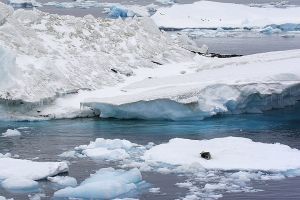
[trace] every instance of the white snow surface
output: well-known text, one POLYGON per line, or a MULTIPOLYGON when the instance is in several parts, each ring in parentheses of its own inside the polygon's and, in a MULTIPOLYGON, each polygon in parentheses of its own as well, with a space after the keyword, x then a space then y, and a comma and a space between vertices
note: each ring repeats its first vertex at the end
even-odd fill
POLYGON ((227 28, 243 28, 262 27, 273 24, 277 24, 278 25, 290 23, 295 24, 300 24, 300 7, 295 7, 279 8, 273 7, 269 8, 253 7, 247 5, 228 3, 224 3, 208 1, 198 1, 192 4, 175 4, 171 7, 165 7, 159 8, 152 18, 159 27, 170 28, 216 28, 220 27, 227 28))
POLYGON ((275 108, 281 108, 285 106, 295 104, 300 98, 299 88, 300 74, 300 50, 293 50, 291 51, 267 53, 235 58, 221 59, 206 58, 201 56, 195 57, 195 63, 176 63, 167 65, 159 71, 158 70, 152 74, 148 73, 149 78, 134 82, 121 88, 122 92, 105 92, 97 94, 103 98, 96 98, 86 99, 82 105, 90 107, 100 113, 100 117, 111 117, 123 119, 136 118, 144 119, 199 120, 220 113, 236 114, 243 113, 258 113, 275 108))
POLYGON ((88 198, 110 199, 115 198, 123 194, 125 194, 132 190, 137 189, 138 184, 142 182, 142 178, 141 174, 139 170, 135 168, 128 171, 122 170, 116 170, 112 168, 104 168, 99 170, 84 181, 78 186, 73 188, 69 187, 62 189, 54 193, 54 197, 59 197, 88 198))
POLYGON ((252 140, 244 138, 232 137, 228 137, 224 138, 218 138, 207 140, 194 140, 177 138, 171 139, 168 143, 155 146, 149 150, 146 151, 143 157, 147 162, 160 162, 173 165, 190 165, 196 163, 200 164, 203 168, 208 169, 235 170, 243 170, 279 171, 285 171, 300 168, 300 151, 297 149, 293 149, 288 146, 277 143, 275 144, 269 144, 257 142, 253 142, 252 140), (213 159, 209 160, 201 158, 200 153, 204 151, 207 151, 211 153, 213 159))
POLYGON ((172 61, 178 61, 185 58, 192 58, 192 54, 179 46, 164 33, 160 32, 156 25, 148 18, 142 18, 127 20, 119 20, 97 19, 90 15, 84 17, 62 16, 46 13, 36 10, 16 10, 12 12, 10 7, 0 2, 1 17, 3 22, 0 27, 0 65, 4 67, 0 68, 0 97, 4 100, 21 100, 29 103, 45 103, 61 95, 77 92, 79 90, 92 90, 99 89, 105 86, 112 86, 124 81, 126 77, 135 75, 133 69, 142 68, 154 68, 158 66, 151 61, 166 63, 172 61))
POLYGON ((49 176, 53 176, 63 172, 67 172, 68 170, 68 164, 65 162, 36 162, 28 160, 17 159, 11 158, 0 158, 0 180, 4 180, 10 178, 16 178, 34 180, 38 180, 46 178, 49 176))
POLYGON ((16 129, 8 129, 6 132, 2 133, 2 137, 12 137, 21 136, 21 132, 16 129))

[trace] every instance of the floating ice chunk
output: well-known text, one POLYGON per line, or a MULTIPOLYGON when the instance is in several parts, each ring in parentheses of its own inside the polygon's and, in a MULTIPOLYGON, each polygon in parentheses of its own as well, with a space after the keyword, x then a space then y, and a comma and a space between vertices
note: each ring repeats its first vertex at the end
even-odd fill
POLYGON ((193 140, 176 138, 169 141, 168 143, 155 146, 151 149, 146 151, 143 157, 147 162, 160 162, 175 165, 189 165, 195 163, 201 164, 204 168, 209 169, 234 170, 252 170, 275 171, 285 171, 293 169, 300 169, 300 151, 296 149, 293 149, 288 146, 276 143, 277 144, 269 144, 257 142, 253 142, 252 140, 244 138, 230 137, 219 138, 208 140, 193 140), (201 158, 199 154, 203 151, 207 151, 211 152, 212 158, 211 160, 206 160, 201 158))
POLYGON ((13 198, 9 199, 5 198, 4 196, 0 196, 0 200, 15 200, 13 198))
POLYGON ((8 158, 12 156, 11 153, 6 153, 4 154, 0 153, 0 158, 8 158))
POLYGON ((101 138, 97 138, 94 142, 90 142, 90 144, 88 145, 82 145, 78 147, 75 148, 75 152, 74 156, 76 156, 76 153, 80 152, 82 156, 83 155, 90 157, 94 159, 117 161, 118 160, 122 160, 127 158, 131 156, 126 152, 133 147, 138 145, 127 140, 115 139, 114 140, 101 138))
POLYGON ((43 193, 39 193, 32 195, 28 195, 29 199, 30 200, 41 200, 41 199, 46 197, 47 196, 43 193))
POLYGON ((46 178, 49 176, 53 176, 68 171, 68 164, 65 162, 35 162, 28 160, 17 159, 9 158, 0 158, 0 180, 5 179, 7 179, 12 177, 17 178, 21 178, 33 180, 38 180, 46 178))
POLYGON ((2 137, 10 137, 21 136, 20 130, 19 132, 17 129, 8 129, 6 132, 2 133, 2 137))
POLYGON ((210 1, 199 1, 192 4, 176 4, 171 7, 165 7, 159 8, 155 14, 152 17, 158 26, 168 28, 176 28, 180 29, 185 28, 216 28, 220 27, 227 28, 243 28, 262 27, 273 24, 279 25, 289 23, 300 24, 300 7, 289 7, 284 9, 280 8, 263 8, 251 7, 246 5, 229 3, 222 3, 210 1))
POLYGON ((150 188, 149 191, 151 193, 160 193, 160 188, 150 188))
POLYGON ((1 186, 7 190, 12 191, 37 191, 37 190, 39 186, 38 182, 35 181, 30 179, 24 178, 19 178, 11 177, 13 178, 8 178, 1 182, 1 186))
POLYGON ((14 7, 15 8, 27 8, 38 7, 42 7, 42 5, 36 1, 34 0, 8 0, 8 4, 14 7))
POLYGON ((121 160, 125 159, 129 157, 129 154, 123 149, 118 149, 110 150, 106 148, 103 148, 99 147, 101 148, 87 149, 82 151, 83 154, 89 157, 94 159, 105 160, 110 160, 112 161, 117 160, 121 160))
POLYGON ((156 2, 166 5, 171 5, 175 3, 175 0, 156 0, 156 2))
POLYGON ((142 180, 141 172, 137 169, 132 169, 128 171, 120 170, 116 170, 112 168, 106 168, 99 170, 84 181, 78 186, 74 188, 70 187, 65 188, 58 191, 54 193, 54 197, 62 197, 85 198, 90 198, 109 199, 114 198, 127 193, 132 190, 137 189, 138 185, 142 180))
POLYGON ((109 17, 112 18, 117 18, 122 17, 120 18, 132 17, 136 14, 131 11, 126 9, 126 8, 118 6, 112 6, 110 9, 109 13, 108 14, 109 17))
POLYGON ((48 179, 49 181, 57 184, 61 186, 68 186, 75 187, 77 184, 77 180, 75 178, 67 176, 56 176, 54 177, 47 177, 47 181, 48 179))

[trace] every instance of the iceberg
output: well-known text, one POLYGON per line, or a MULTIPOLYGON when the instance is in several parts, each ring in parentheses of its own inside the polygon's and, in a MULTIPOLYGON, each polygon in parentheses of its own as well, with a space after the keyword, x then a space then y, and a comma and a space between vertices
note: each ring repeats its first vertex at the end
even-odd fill
POLYGON ((20 131, 19 131, 15 129, 11 130, 13 129, 8 129, 6 132, 2 133, 2 137, 10 137, 21 136, 21 135, 20 131))
POLYGON ((11 7, 1 3, 0 9, 5 11, 2 17, 4 22, 0 27, 0 49, 1 77, 0 81, 6 84, 0 84, 0 96, 1 102, 0 111, 4 115, 13 115, 26 116, 31 109, 39 116, 39 110, 33 108, 49 104, 58 97, 74 95, 80 91, 95 90, 110 86, 114 86, 123 82, 129 77, 134 76, 134 70, 138 68, 155 68, 159 66, 152 61, 163 63, 175 62, 183 59, 187 60, 193 58, 193 54, 183 48, 177 43, 170 39, 169 35, 160 31, 150 18, 136 18, 129 20, 119 20, 97 19, 90 15, 84 17, 62 16, 46 13, 36 10, 20 10, 11 11, 11 7))
POLYGON ((268 25, 274 24, 278 25, 290 23, 293 24, 300 24, 300 7, 275 8, 277 7, 269 8, 252 7, 247 5, 228 3, 223 3, 208 1, 199 1, 192 4, 176 4, 171 7, 165 7, 159 8, 152 18, 159 27, 166 28, 180 29, 191 28, 216 28, 220 27, 225 28, 251 28, 264 27, 268 25))
POLYGON ((59 190, 54 193, 54 197, 58 197, 81 198, 87 198, 91 199, 93 198, 102 199, 112 199, 125 194, 129 192, 138 188, 139 184, 142 184, 142 178, 141 174, 139 170, 135 168, 128 171, 122 170, 116 170, 112 168, 104 168, 99 170, 84 181, 80 185, 76 187, 69 187, 59 190))
MULTIPOLYGON (((293 105, 300 99, 299 87, 300 73, 298 65, 300 61, 299 56, 299 50, 294 51, 278 52, 224 59, 220 58, 211 59, 198 56, 198 66, 190 65, 197 70, 188 73, 168 74, 146 79, 132 83, 122 88, 126 93, 113 94, 109 96, 101 98, 90 98, 82 102, 82 106, 86 106, 100 113, 100 117, 107 118, 132 119, 149 119, 186 120, 200 120, 218 114, 262 113, 267 110, 293 105)), ((170 64, 170 68, 174 69, 182 69, 182 64, 170 64)))

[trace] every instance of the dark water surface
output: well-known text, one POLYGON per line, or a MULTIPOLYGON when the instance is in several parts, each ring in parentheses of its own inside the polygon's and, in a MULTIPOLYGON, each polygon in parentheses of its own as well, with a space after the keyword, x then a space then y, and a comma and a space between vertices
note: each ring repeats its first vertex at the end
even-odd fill
MULTIPOLYGON (((257 141, 269 143, 277 142, 288 145, 292 147, 300 149, 300 103, 296 106, 280 110, 271 111, 264 114, 234 115, 236 116, 218 116, 202 121, 143 121, 131 120, 127 121, 113 120, 85 119, 30 122, 0 122, 0 132, 4 132, 7 128, 30 127, 26 131, 22 130, 22 134, 21 138, 4 138, 0 137, 0 153, 8 152, 20 155, 20 158, 27 159, 32 159, 38 156, 37 161, 58 161, 62 159, 56 155, 68 150, 72 150, 76 146, 83 144, 87 144, 91 141, 99 137, 115 139, 116 138, 126 139, 139 144, 146 144, 149 142, 153 142, 157 144, 165 142, 172 138, 177 137, 195 139, 205 139, 229 136, 247 137, 257 141)), ((251 193, 234 193, 224 194, 224 199, 300 199, 300 178, 290 178, 280 181, 270 181, 261 183, 257 183, 256 188, 265 190, 263 192, 251 193)), ((179 177, 175 175, 163 175, 155 173, 143 173, 143 178, 154 187, 161 187, 161 194, 155 194, 143 192, 134 197, 142 199, 174 199, 185 196, 187 190, 178 188, 174 184, 184 180, 184 177, 179 177)), ((108 167, 112 165, 104 162, 98 163, 86 158, 84 159, 69 159, 71 162, 69 175, 74 177, 80 182, 86 178, 95 171, 103 167, 108 167)), ((50 199, 56 189, 45 181, 41 182, 43 192, 49 196, 45 199, 50 199)), ((13 194, 0 189, 0 194, 17 199, 27 199, 27 194, 13 194)))

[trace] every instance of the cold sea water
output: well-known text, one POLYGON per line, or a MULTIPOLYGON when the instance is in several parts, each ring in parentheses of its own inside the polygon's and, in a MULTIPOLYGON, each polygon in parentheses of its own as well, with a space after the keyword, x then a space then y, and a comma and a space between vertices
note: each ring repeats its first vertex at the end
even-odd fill
MULTIPOLYGON (((247 114, 239 115, 217 116, 201 121, 152 121, 130 120, 126 121, 118 120, 83 119, 65 120, 40 121, 36 122, 0 122, 0 132, 4 132, 8 128, 28 127, 21 131, 23 135, 19 138, 6 138, 0 137, 0 152, 4 153, 8 152, 19 155, 23 159, 33 159, 37 161, 57 161, 65 159, 57 156, 65 151, 71 150, 76 146, 89 143, 97 138, 116 139, 116 138, 125 139, 139 144, 146 145, 149 141, 158 144, 166 142, 170 139, 176 137, 194 139, 209 139, 219 137, 233 136, 250 138, 255 141, 267 143, 280 143, 288 145, 294 148, 300 149, 300 103, 299 105, 279 110, 269 111, 263 114, 247 114)), ((263 191, 247 193, 225 193, 221 199, 300 199, 300 177, 295 177, 277 181, 252 182, 252 186, 263 191)), ((184 180, 185 176, 178 176, 174 174, 165 175, 154 172, 142 172, 143 179, 153 187, 159 187, 161 192, 157 194, 147 192, 147 190, 142 190, 130 196, 131 197, 142 199, 176 199, 185 196, 188 190, 176 187, 175 184, 184 180)), ((114 163, 102 161, 103 162, 95 162, 88 158, 77 159, 65 158, 71 163, 70 166, 69 176, 75 177, 79 183, 87 178, 90 174, 103 167, 115 167, 114 163)), ((52 195, 56 188, 46 181, 40 181, 40 189, 42 193, 46 194, 46 199, 51 199, 52 195)), ((0 188, 0 194, 17 199, 27 199, 28 193, 10 193, 0 188)))

